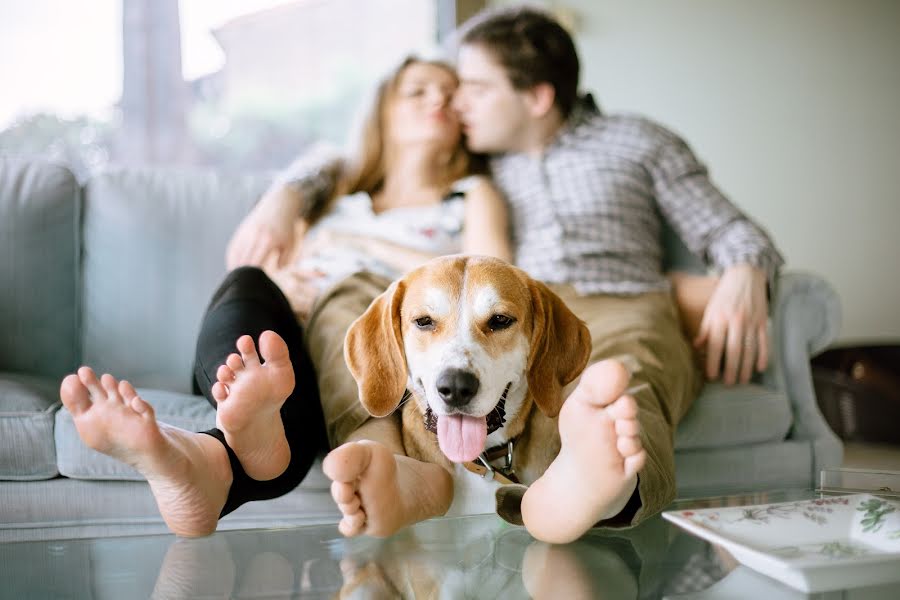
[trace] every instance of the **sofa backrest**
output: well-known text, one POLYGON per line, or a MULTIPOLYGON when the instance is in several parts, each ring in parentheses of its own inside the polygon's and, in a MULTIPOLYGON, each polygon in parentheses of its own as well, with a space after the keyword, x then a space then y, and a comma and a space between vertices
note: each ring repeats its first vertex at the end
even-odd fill
MULTIPOLYGON (((47 162, 0 158, 0 369, 58 379, 82 363, 127 379, 136 385, 185 392, 190 391, 195 340, 206 304, 225 273, 224 248, 236 225, 261 195, 272 178, 262 174, 240 176, 196 169, 114 169, 95 176, 81 189, 69 170, 47 162)), ((667 267, 695 270, 699 262, 668 228, 662 233, 667 267)))
POLYGON ((240 176, 194 169, 130 169, 110 170, 92 178, 85 186, 83 232, 83 310, 82 361, 100 372, 110 372, 136 385, 189 393, 195 345, 202 315, 212 294, 225 275, 224 253, 227 242, 239 222, 261 195, 270 181, 264 176, 240 176))
POLYGON ((77 366, 78 297, 77 266, 80 191, 76 178, 68 169, 48 162, 0 157, 0 370, 58 379, 77 366))

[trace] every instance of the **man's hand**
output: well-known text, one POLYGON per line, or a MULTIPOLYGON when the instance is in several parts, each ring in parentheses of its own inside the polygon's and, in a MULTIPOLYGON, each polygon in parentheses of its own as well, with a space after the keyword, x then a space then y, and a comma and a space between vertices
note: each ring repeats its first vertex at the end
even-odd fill
POLYGON ((722 379, 725 384, 732 385, 737 381, 747 384, 754 369, 763 372, 768 364, 769 346, 767 327, 768 305, 766 294, 766 276, 763 270, 741 263, 725 270, 704 312, 699 332, 693 343, 696 348, 706 347, 705 372, 708 379, 716 380, 722 371, 722 379))

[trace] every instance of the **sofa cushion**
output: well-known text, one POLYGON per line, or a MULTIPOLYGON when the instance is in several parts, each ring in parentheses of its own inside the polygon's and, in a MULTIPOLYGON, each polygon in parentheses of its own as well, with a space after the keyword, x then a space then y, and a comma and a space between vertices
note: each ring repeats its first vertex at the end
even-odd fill
POLYGON ((0 333, 0 370, 58 378, 75 369, 77 357, 77 317, 79 309, 76 280, 77 237, 79 214, 80 190, 73 173, 61 166, 41 161, 0 158, 0 333))
POLYGON ((675 456, 678 496, 682 498, 691 497, 695 498, 745 492, 750 490, 809 489, 815 480, 815 473, 813 445, 809 440, 788 440, 784 441, 709 449, 686 450, 677 452, 675 456))
MULTIPOLYGON (((0 481, 0 549, 10 548, 6 543, 33 540, 61 540, 77 538, 168 534, 173 539, 170 531, 163 521, 148 485, 142 481, 90 481, 59 477, 48 481, 26 482, 0 481)), ((246 503, 222 519, 217 526, 217 531, 241 529, 278 528, 338 522, 340 514, 330 494, 330 482, 321 471, 321 460, 317 459, 304 481, 288 494, 270 500, 246 503)), ((99 596, 94 589, 93 594, 80 594, 74 591, 67 595, 42 596, 33 593, 25 597, 105 598, 121 596, 99 596)), ((0 591, 1 598, 19 598, 3 587, 0 591)), ((132 593, 123 596, 130 599, 136 595, 132 593)), ((64 552, 58 559, 67 560, 64 552)), ((189 594, 181 597, 195 598, 189 594)), ((0 582, 6 583, 0 575, 0 582)))
POLYGON ((267 178, 192 170, 127 169, 110 171, 92 178, 85 187, 83 235, 83 361, 99 372, 108 372, 144 387, 190 393, 192 364, 201 317, 212 294, 226 273, 224 258, 226 243, 238 223, 266 188, 267 178))
POLYGON ((686 449, 711 448, 779 441, 784 440, 792 424, 792 412, 789 400, 784 392, 756 384, 729 386, 718 383, 707 383, 677 428, 674 446, 679 450, 686 449))
MULTIPOLYGON (((64 407, 56 413, 55 440, 59 473, 70 478, 104 480, 144 480, 143 476, 132 468, 114 459, 89 448, 82 442, 75 427, 71 414, 64 407)), ((215 426, 215 411, 204 397, 165 391, 143 389, 139 388, 138 392, 141 397, 154 407, 157 420, 190 431, 200 431, 207 430, 215 426)))
POLYGON ((33 480, 48 479, 57 476, 56 457, 54 441, 54 414, 59 406, 59 382, 50 379, 9 373, 0 373, 0 480, 33 480))

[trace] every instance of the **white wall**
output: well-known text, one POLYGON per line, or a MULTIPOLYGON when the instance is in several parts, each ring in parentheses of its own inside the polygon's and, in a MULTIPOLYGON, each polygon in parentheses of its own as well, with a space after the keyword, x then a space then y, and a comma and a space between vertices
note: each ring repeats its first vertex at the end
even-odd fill
POLYGON ((828 279, 841 296, 844 318, 838 345, 900 341, 900 1, 890 0, 572 0, 535 3, 568 12, 575 18, 575 33, 582 61, 582 88, 593 91, 603 110, 639 112, 657 120, 683 135, 710 169, 714 179, 733 200, 772 234, 792 270, 813 270, 828 279))

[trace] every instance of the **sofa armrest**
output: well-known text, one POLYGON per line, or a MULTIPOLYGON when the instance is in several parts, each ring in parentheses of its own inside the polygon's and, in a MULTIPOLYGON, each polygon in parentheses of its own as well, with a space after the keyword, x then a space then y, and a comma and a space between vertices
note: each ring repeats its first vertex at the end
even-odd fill
POLYGON ((843 444, 827 424, 817 404, 810 366, 810 357, 823 350, 837 337, 841 322, 840 300, 833 288, 820 276, 808 273, 786 272, 779 277, 772 303, 773 348, 773 364, 766 374, 767 383, 785 390, 792 405, 794 419, 792 429, 788 437, 795 440, 807 440, 812 444, 813 458, 811 481, 817 483, 819 471, 824 468, 840 466, 843 456, 843 444))

